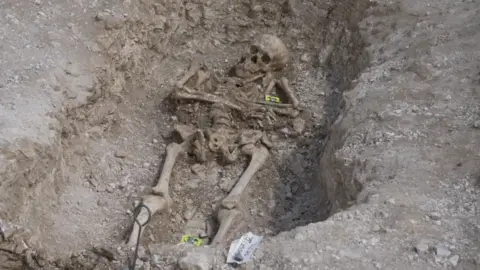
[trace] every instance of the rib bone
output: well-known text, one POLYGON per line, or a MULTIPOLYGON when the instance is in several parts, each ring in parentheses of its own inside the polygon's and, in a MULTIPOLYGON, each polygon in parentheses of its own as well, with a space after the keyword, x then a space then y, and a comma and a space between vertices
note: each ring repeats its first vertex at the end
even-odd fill
POLYGON ((230 209, 220 208, 220 209, 217 216, 220 224, 220 226, 211 244, 213 246, 217 245, 223 242, 225 237, 230 230, 232 229, 232 225, 235 225, 242 216, 242 213, 236 209, 230 209))
POLYGON ((138 214, 135 218, 140 224, 140 225, 136 222, 134 223, 127 245, 132 246, 136 245, 139 238, 139 230, 141 229, 140 233, 140 237, 142 236, 145 228, 149 219, 149 213, 151 218, 155 213, 167 210, 169 210, 172 202, 170 197, 165 197, 153 195, 147 195, 142 198, 142 204, 146 206, 150 210, 150 214, 144 207, 140 208, 140 212, 138 214))
POLYGON ((232 209, 236 207, 240 200, 241 196, 248 184, 255 174, 265 163, 269 155, 269 151, 265 146, 261 145, 252 149, 252 145, 245 145, 242 150, 247 154, 252 156, 251 160, 247 168, 238 181, 233 189, 229 194, 222 202, 222 206, 227 209, 232 209))

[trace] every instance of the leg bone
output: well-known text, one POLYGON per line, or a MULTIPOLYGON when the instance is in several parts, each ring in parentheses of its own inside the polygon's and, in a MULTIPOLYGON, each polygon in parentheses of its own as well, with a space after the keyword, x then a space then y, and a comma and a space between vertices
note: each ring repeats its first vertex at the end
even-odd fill
POLYGON ((240 200, 241 196, 248 184, 255 174, 265 163, 269 155, 269 151, 265 146, 261 145, 252 149, 251 145, 245 145, 243 148, 245 149, 247 154, 251 154, 252 158, 247 168, 238 181, 233 189, 229 194, 222 202, 222 206, 227 209, 232 209, 236 207, 240 200))
POLYGON ((179 155, 186 152, 190 146, 193 139, 196 137, 197 133, 195 133, 189 138, 181 144, 174 143, 168 144, 166 151, 167 153, 160 177, 156 185, 152 189, 153 194, 162 196, 163 197, 169 197, 169 182, 173 168, 176 162, 179 155))
POLYGON ((151 195, 147 195, 142 198, 142 204, 146 206, 149 209, 150 213, 143 207, 141 208, 138 214, 135 218, 141 224, 134 223, 127 245, 130 246, 135 246, 138 240, 143 234, 145 228, 149 220, 149 214, 151 218, 155 213, 167 210, 169 210, 172 202, 170 198, 168 197, 165 198, 161 196, 151 195), (140 236, 138 235, 140 231, 140 236))
POLYGON ((242 217, 242 213, 236 209, 226 209, 221 207, 218 213, 218 220, 220 224, 220 226, 211 244, 213 246, 217 245, 223 242, 225 238, 229 231, 231 231, 233 225, 237 224, 239 219, 242 217))

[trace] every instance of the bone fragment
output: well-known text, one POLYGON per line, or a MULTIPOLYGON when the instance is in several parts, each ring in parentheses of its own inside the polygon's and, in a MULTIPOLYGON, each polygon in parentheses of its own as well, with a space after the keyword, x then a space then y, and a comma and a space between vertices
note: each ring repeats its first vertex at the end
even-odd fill
POLYGON ((212 94, 206 93, 196 92, 198 93, 185 93, 180 91, 176 91, 174 94, 174 98, 177 99, 181 99, 194 100, 207 102, 212 103, 219 103, 236 110, 241 111, 242 109, 241 107, 234 104, 229 101, 222 98, 218 96, 212 94))
POLYGON ((277 82, 275 82, 277 81, 272 79, 268 84, 265 89, 264 94, 266 95, 270 93, 274 87, 277 82))
POLYGON ((198 64, 193 64, 180 80, 176 83, 176 86, 179 88, 183 88, 183 87, 187 82, 190 78, 191 78, 196 74, 200 67, 198 64))
POLYGON ((196 88, 198 89, 210 76, 210 72, 206 71, 204 71, 200 69, 201 70, 198 70, 196 74, 197 74, 197 81, 195 87, 196 88))
POLYGON ((272 89, 275 84, 276 81, 273 76, 272 72, 267 72, 263 78, 262 81, 262 87, 264 88, 268 88, 268 87, 273 81, 272 89))
POLYGON ((274 107, 283 108, 293 108, 293 104, 277 103, 273 102, 261 101, 256 101, 255 103, 259 104, 266 105, 274 107))
POLYGON ((274 112, 279 115, 287 116, 293 118, 297 117, 300 113, 298 110, 291 108, 274 108, 274 112))
POLYGON ((239 154, 238 153, 238 148, 236 148, 232 151, 229 150, 228 146, 224 145, 222 145, 221 148, 222 154, 224 159, 227 163, 231 163, 235 162, 238 158, 239 154))
MULTIPOLYGON (((222 206, 229 209, 235 208, 239 202, 241 196, 248 184, 255 174, 263 166, 267 159, 269 155, 268 149, 265 146, 261 145, 254 148, 246 154, 251 154, 251 160, 248 166, 233 189, 229 194, 222 202, 222 206)), ((253 146, 251 145, 247 145, 243 147, 246 148, 253 146)))
POLYGON ((254 144, 258 141, 259 141, 262 136, 262 131, 249 129, 250 130, 243 130, 241 133, 240 138, 239 145, 254 144))
POLYGON ((174 127, 174 131, 178 133, 183 142, 184 141, 185 141, 190 137, 195 134, 196 130, 192 127, 187 125, 180 124, 176 124, 174 127))
MULTIPOLYGON (((155 213, 167 210, 169 210, 172 202, 169 196, 165 197, 153 195, 147 195, 142 198, 142 204, 146 206, 150 211, 150 219, 155 213)), ((135 222, 132 229, 129 239, 127 243, 128 246, 132 246, 136 245, 139 238, 138 233, 141 228, 140 234, 140 238, 142 236, 148 220, 149 218, 149 212, 143 207, 141 207, 136 219, 140 224, 140 225, 135 222)))
POLYGON ((223 242, 224 241, 227 234, 231 229, 232 225, 235 225, 242 216, 242 213, 236 209, 230 209, 220 208, 219 212, 218 213, 218 220, 220 224, 220 226, 211 244, 213 246, 217 245, 223 242))
POLYGON ((291 88, 290 88, 288 80, 284 77, 282 77, 280 81, 280 85, 285 92, 287 96, 290 100, 294 108, 297 108, 299 104, 299 102, 295 95, 295 94, 291 88))
POLYGON ((249 83, 261 78, 265 77, 266 74, 264 73, 262 73, 251 77, 247 79, 245 79, 242 81, 242 85, 246 85, 244 84, 249 83))
POLYGON ((271 140, 266 132, 263 132, 262 139, 261 137, 261 142, 268 148, 270 149, 273 148, 273 144, 271 140))

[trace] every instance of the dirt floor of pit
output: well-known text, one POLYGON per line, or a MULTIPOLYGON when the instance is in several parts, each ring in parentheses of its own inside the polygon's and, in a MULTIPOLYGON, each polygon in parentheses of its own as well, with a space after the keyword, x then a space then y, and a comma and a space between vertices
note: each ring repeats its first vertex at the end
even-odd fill
MULTIPOLYGON (((96 53, 100 58, 93 61, 65 61, 52 80, 51 90, 62 94, 68 102, 56 104, 61 108, 50 125, 55 147, 48 148, 40 165, 31 159, 45 148, 39 142, 29 141, 20 146, 20 151, 10 151, 10 155, 25 162, 14 168, 26 168, 28 174, 14 176, 32 190, 19 204, 34 198, 33 202, 16 212, 12 210, 17 204, 6 204, 4 222, 15 225, 22 224, 31 231, 38 246, 54 257, 68 256, 73 252, 97 245, 115 246, 119 244, 131 221, 132 202, 140 196, 148 193, 163 162, 166 142, 174 124, 190 119, 185 113, 174 111, 165 99, 178 79, 193 61, 204 61, 209 68, 225 72, 238 61, 252 37, 260 33, 272 33, 281 37, 290 49, 294 60, 286 74, 300 99, 309 109, 300 116, 307 122, 303 136, 290 136, 294 129, 288 122, 273 139, 275 148, 266 166, 249 185, 245 199, 245 227, 234 236, 249 230, 266 236, 326 218, 332 210, 348 206, 362 186, 353 185, 343 194, 339 194, 340 205, 332 206, 315 178, 314 168, 318 161, 331 125, 342 106, 342 92, 350 87, 350 83, 369 62, 357 24, 368 5, 367 1, 345 1, 337 2, 286 1, 280 5, 275 2, 194 1, 190 2, 168 1, 125 1, 122 6, 76 3, 70 13, 76 20, 55 17, 64 7, 38 1, 27 7, 12 3, 5 3, 6 17, 15 25, 21 9, 45 24, 49 18, 57 18, 56 23, 71 21, 68 27, 78 40, 85 42, 90 53, 96 53), (37 189, 37 182, 48 178, 51 184, 37 189), (48 168, 43 172, 35 172, 39 167, 48 168), (80 10, 91 15, 76 15, 80 10), (77 25, 88 18, 83 27, 77 25)), ((186 221, 198 210, 206 217, 212 216, 212 207, 222 199, 245 168, 245 163, 221 167, 215 163, 198 166, 196 174, 186 159, 177 165, 171 181, 171 193, 174 203, 171 215, 156 215, 144 235, 143 244, 158 242, 177 243, 186 221)), ((61 31, 49 31, 49 45, 55 47, 61 31)))

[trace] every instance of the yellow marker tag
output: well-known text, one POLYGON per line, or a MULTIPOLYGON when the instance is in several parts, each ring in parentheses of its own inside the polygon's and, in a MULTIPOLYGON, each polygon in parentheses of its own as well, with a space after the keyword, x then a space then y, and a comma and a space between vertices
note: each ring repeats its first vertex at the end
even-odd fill
POLYGON ((190 235, 186 234, 188 235, 183 235, 182 240, 181 238, 181 243, 190 243, 197 247, 201 245, 203 241, 203 240, 197 237, 190 235))
POLYGON ((271 102, 279 103, 280 102, 280 98, 275 96, 265 95, 265 100, 271 102))

